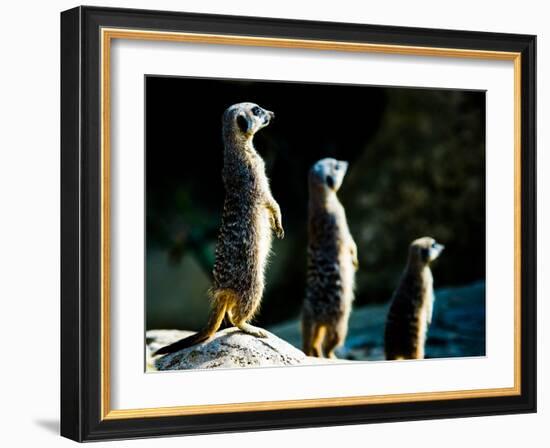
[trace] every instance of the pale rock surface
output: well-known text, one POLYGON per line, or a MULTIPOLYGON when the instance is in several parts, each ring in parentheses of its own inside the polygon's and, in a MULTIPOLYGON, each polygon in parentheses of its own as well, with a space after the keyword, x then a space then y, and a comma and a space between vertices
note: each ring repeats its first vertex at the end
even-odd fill
POLYGON ((222 368, 262 367, 305 365, 312 365, 322 363, 333 363, 338 360, 320 359, 309 357, 293 346, 269 332, 267 338, 258 338, 245 333, 232 326, 215 334, 211 340, 165 356, 151 357, 151 353, 163 346, 167 345, 191 334, 192 332, 175 330, 151 330, 146 333, 147 345, 147 365, 149 371, 162 370, 207 369, 222 368))

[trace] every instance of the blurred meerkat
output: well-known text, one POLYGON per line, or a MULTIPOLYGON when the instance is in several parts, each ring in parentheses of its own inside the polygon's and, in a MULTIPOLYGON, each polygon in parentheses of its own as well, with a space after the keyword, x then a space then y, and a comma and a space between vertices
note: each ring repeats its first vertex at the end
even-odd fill
POLYGON ((308 356, 335 358, 334 350, 344 342, 347 333, 349 317, 354 297, 355 272, 358 267, 357 248, 348 228, 345 211, 337 196, 337 192, 341 186, 349 164, 329 157, 315 163, 309 173, 308 241, 307 281, 302 317, 302 328, 303 350, 308 356))
POLYGON ((433 287, 433 277, 429 264, 438 257, 445 247, 430 237, 424 237, 413 241, 410 245, 407 265, 396 290, 393 295, 391 304, 388 314, 385 330, 385 352, 387 360, 406 359, 423 359, 427 332, 432 319, 434 298, 433 287))
POLYGON ((158 350, 154 355, 171 353, 207 340, 218 330, 226 314, 232 324, 247 333, 259 337, 267 337, 267 332, 248 323, 253 317, 260 304, 264 289, 264 273, 271 246, 272 229, 280 239, 284 237, 280 208, 271 193, 263 159, 256 151, 253 144, 253 138, 256 132, 267 126, 274 117, 274 113, 266 110, 253 103, 245 102, 230 106, 223 115, 224 164, 222 175, 225 188, 225 198, 222 217, 222 221, 215 253, 215 262, 213 272, 213 285, 209 292, 212 300, 212 310, 206 327, 197 333, 158 350))

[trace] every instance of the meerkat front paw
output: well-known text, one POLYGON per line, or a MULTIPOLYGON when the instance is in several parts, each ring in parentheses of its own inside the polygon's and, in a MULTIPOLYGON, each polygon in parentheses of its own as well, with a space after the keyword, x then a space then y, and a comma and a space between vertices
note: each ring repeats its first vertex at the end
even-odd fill
POLYGON ((356 271, 359 269, 359 262, 357 256, 355 255, 352 259, 352 263, 356 271))
POLYGON ((357 270, 359 269, 359 264, 357 248, 356 244, 353 242, 350 247, 350 250, 352 259, 352 263, 356 271, 357 270))
POLYGON ((280 222, 276 222, 275 227, 275 231, 276 235, 279 239, 283 239, 285 234, 281 223, 280 222))
POLYGON ((283 239, 284 237, 284 230, 282 224, 282 218, 280 210, 278 206, 278 205, 272 207, 272 213, 271 217, 272 227, 276 235, 279 239, 283 239))
POLYGON ((280 239, 284 239, 284 230, 282 224, 282 217, 279 205, 275 202, 276 201, 272 199, 265 204, 270 213, 270 218, 271 226, 276 235, 280 239))

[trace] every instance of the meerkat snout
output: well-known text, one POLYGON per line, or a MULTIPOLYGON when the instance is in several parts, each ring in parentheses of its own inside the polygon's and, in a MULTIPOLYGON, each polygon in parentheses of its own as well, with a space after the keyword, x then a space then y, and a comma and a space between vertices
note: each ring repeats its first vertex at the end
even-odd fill
POLYGON ((268 110, 261 107, 254 103, 248 102, 242 102, 229 107, 224 113, 223 120, 224 129, 234 129, 243 136, 248 138, 253 136, 256 132, 270 124, 275 116, 274 112, 268 110))
POLYGON ((335 158, 326 158, 320 160, 314 164, 310 172, 310 182, 311 186, 317 186, 318 188, 325 189, 329 191, 337 192, 341 186, 348 168, 348 162, 334 159, 335 158))
POLYGON ((267 114, 266 121, 266 125, 270 123, 270 121, 273 121, 275 117, 275 113, 273 111, 265 110, 265 111, 267 114))

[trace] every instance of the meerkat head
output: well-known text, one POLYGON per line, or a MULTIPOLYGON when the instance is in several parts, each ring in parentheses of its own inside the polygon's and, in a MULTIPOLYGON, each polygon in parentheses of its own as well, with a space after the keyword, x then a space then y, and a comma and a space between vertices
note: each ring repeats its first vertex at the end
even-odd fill
POLYGON ((444 245, 437 243, 436 240, 430 237, 423 237, 413 241, 410 246, 410 255, 411 259, 418 263, 425 265, 429 264, 436 259, 440 255, 444 248, 444 245))
POLYGON ((274 119, 275 114, 261 107, 254 103, 247 102, 231 105, 225 112, 223 116, 223 123, 224 129, 234 134, 249 138, 253 136, 256 132, 265 127, 274 119))
POLYGON ((316 162, 312 167, 309 174, 310 186, 329 193, 330 191, 337 192, 341 186, 348 167, 348 162, 344 161, 340 161, 333 158, 325 158, 316 162))

